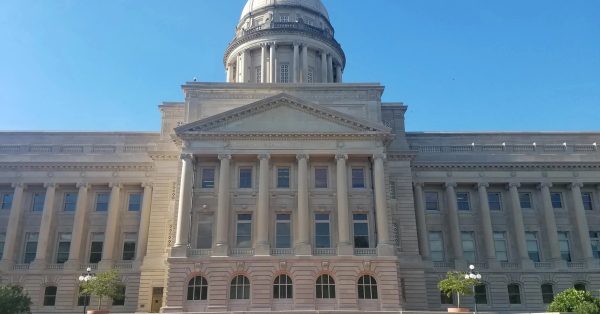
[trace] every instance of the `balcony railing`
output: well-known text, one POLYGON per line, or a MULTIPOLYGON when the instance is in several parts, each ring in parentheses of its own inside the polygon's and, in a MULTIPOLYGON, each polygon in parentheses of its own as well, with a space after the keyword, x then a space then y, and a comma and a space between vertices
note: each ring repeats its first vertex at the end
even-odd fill
POLYGON ((433 263, 433 267, 436 268, 442 268, 447 269, 454 268, 454 264, 453 262, 439 261, 434 261, 433 263))
POLYGON ((470 263, 475 266, 476 269, 488 269, 488 263, 484 262, 473 262, 475 263, 470 263))
POLYGON ((313 255, 318 256, 332 256, 337 255, 336 249, 334 248, 314 248, 313 251, 313 255))
POLYGON ((354 251, 354 255, 357 256, 373 256, 377 255, 377 249, 375 248, 355 248, 354 251))
POLYGON ((272 248, 271 251, 271 255, 276 256, 281 256, 294 255, 294 249, 290 248, 272 248))
POLYGON ((254 249, 250 248, 231 248, 230 251, 230 255, 233 256, 253 256, 254 254, 254 249))
POLYGON ((514 270, 519 268, 519 263, 506 262, 502 262, 501 265, 502 268, 505 269, 514 270))
POLYGON ((18 270, 16 271, 24 270, 28 270, 29 268, 29 264, 16 264, 13 266, 13 270, 18 270))
POLYGON ((534 265, 535 268, 542 269, 547 269, 552 268, 552 263, 550 262, 535 262, 534 265))
POLYGON ((88 269, 86 268, 90 268, 92 270, 97 270, 98 266, 98 264, 82 264, 84 265, 80 265, 80 270, 84 271, 88 269))
POLYGON ((47 267, 48 270, 63 270, 64 268, 64 264, 48 264, 47 267))
POLYGON ((585 268, 585 264, 582 262, 567 262, 567 266, 570 268, 578 269, 582 269, 585 268))
POLYGON ((188 256, 191 257, 207 257, 211 256, 212 250, 210 249, 188 249, 188 256))
POLYGON ((133 264, 132 262, 124 261, 122 262, 118 262, 113 265, 113 267, 114 269, 123 270, 133 269, 133 264))

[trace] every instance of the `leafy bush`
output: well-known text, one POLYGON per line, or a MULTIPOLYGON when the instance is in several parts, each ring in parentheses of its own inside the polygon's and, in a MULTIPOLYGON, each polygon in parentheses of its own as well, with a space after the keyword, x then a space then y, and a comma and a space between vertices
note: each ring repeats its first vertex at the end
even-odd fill
POLYGON ((466 272, 451 271, 447 273, 446 278, 442 280, 438 283, 438 287, 441 292, 446 293, 448 297, 451 297, 453 293, 457 293, 457 307, 460 307, 460 295, 469 295, 473 293, 472 288, 480 282, 477 279, 465 278, 466 272))
POLYGON ((0 314, 26 314, 30 313, 30 307, 32 303, 30 298, 27 293, 23 291, 22 287, 18 286, 0 286, 0 314))
POLYGON ((81 295, 93 295, 99 298, 98 305, 98 310, 100 310, 102 303, 102 299, 106 297, 115 299, 124 297, 122 296, 123 289, 123 285, 118 275, 117 271, 113 269, 109 271, 98 274, 90 280, 82 284, 81 295))
POLYGON ((600 313, 598 310, 598 300, 593 297, 590 293, 585 291, 580 291, 573 288, 562 291, 557 294, 554 299, 552 303, 548 307, 548 311, 553 312, 565 312, 588 313, 592 313, 596 314, 600 313), (576 311, 577 308, 581 312, 576 311))

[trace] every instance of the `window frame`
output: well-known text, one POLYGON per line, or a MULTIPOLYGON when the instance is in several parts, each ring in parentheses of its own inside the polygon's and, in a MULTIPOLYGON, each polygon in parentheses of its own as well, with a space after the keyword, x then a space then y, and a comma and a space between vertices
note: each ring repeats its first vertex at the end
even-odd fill
POLYGON ((135 260, 138 247, 137 243, 138 233, 136 232, 126 232, 124 233, 123 234, 122 251, 121 260, 124 261, 131 261, 135 260), (132 251, 129 247, 126 251, 126 246, 132 244, 133 242, 133 247, 132 251))
POLYGON ((461 231, 461 244, 463 251, 463 258, 468 262, 472 263, 476 262, 478 257, 477 252, 477 247, 476 236, 474 231, 461 231), (464 245, 466 241, 470 241, 472 242, 473 250, 466 250, 464 245), (468 253, 472 252, 473 257, 472 260, 468 258, 467 257, 468 253), (465 239, 464 236, 466 235, 470 235, 471 239, 465 239))
POLYGON ((279 75, 278 80, 279 78, 279 83, 290 83, 290 64, 288 63, 282 63, 280 64, 279 65, 279 75))
POLYGON ((275 235, 274 243, 276 248, 288 249, 292 247, 293 243, 293 233, 292 214, 285 212, 275 213, 275 232, 274 237, 275 235), (286 236, 285 234, 280 235, 279 230, 280 224, 282 225, 287 224, 288 231, 286 236), (288 245, 284 246, 280 245, 280 237, 287 237, 288 245), (286 215, 288 219, 284 219, 286 215))
POLYGON ((99 263, 102 259, 103 251, 104 250, 105 234, 102 232, 93 232, 91 233, 90 234, 90 238, 89 253, 88 260, 90 264, 95 264, 99 263), (96 251, 94 247, 94 243, 100 243, 100 251, 96 251), (95 236, 99 238, 101 237, 102 239, 101 241, 95 240, 95 236), (97 259, 96 261, 96 257, 98 257, 97 259))
POLYGON ((329 167, 326 165, 318 165, 313 167, 313 175, 314 183, 313 185, 314 189, 328 189, 329 187, 329 167), (324 171, 324 176, 325 174, 324 181, 321 181, 323 178, 318 178, 318 171, 324 171))
POLYGON ((110 193, 105 191, 100 191, 95 193, 95 202, 94 211, 97 212, 101 212, 103 213, 108 212, 109 208, 110 198, 110 193), (104 197, 106 197, 106 201, 103 200, 104 197))
POLYGON ((505 231, 494 231, 493 234, 496 259, 500 262, 508 262, 510 259, 510 255, 509 257, 510 251, 508 245, 507 232, 505 231), (499 247, 498 242, 502 241, 502 246, 504 247, 504 251, 499 250, 499 247), (505 257, 504 259, 500 259, 499 256, 499 252, 504 253, 505 257), (497 236, 501 235, 502 237, 501 238, 497 237, 497 236))
POLYGON ((529 210, 534 208, 533 204, 533 200, 532 193, 530 192, 519 192, 519 204, 522 210, 523 209, 529 210), (524 196, 528 198, 525 201, 523 198, 524 196), (526 207, 522 205, 526 204, 528 203, 528 206, 526 207))
POLYGON ((370 235, 370 221, 368 213, 352 213, 352 225, 353 247, 355 248, 371 248, 370 235), (357 224, 366 226, 367 230, 366 229, 366 234, 361 234, 357 235, 357 224), (363 238, 361 245, 357 245, 357 238, 363 238), (364 245, 365 236, 366 238, 366 247, 364 245))
POLYGON ((488 205, 490 210, 498 212, 503 210, 503 206, 502 193, 500 192, 496 192, 492 191, 487 193, 488 197, 488 205), (492 196, 497 197, 497 201, 492 201, 492 196))
POLYGON ((127 212, 141 212, 142 208, 143 198, 143 192, 141 191, 132 191, 134 192, 129 192, 127 195, 127 212), (139 200, 136 204, 135 202, 136 198, 139 200))
POLYGON ((480 283, 474 286, 473 287, 474 293, 474 297, 476 304, 488 304, 488 289, 487 284, 483 283, 480 283), (482 291, 478 291, 478 288, 484 290, 482 291))
POLYGON ((117 298, 112 298, 112 302, 111 305, 114 306, 125 306, 126 294, 126 286, 124 285, 120 285, 119 284, 118 289, 120 289, 121 296, 117 298))
POLYGON ((276 188, 279 189, 291 189, 292 184, 290 183, 292 182, 291 178, 292 170, 291 166, 286 165, 286 166, 281 165, 283 166, 276 166, 275 169, 275 176, 276 188), (282 175, 281 171, 280 170, 287 170, 287 180, 286 184, 281 184, 283 181, 280 180, 285 179, 285 175, 282 175))
POLYGON ((572 262, 572 248, 571 244, 570 235, 568 231, 559 231, 558 234, 559 250, 561 255, 561 259, 567 262, 572 262), (566 247, 568 251, 563 250, 562 244, 565 244, 566 242, 566 247), (561 239, 561 236, 565 237, 561 239))
POLYGON ((516 283, 511 283, 507 285, 507 290, 509 298, 509 304, 512 305, 518 305, 522 304, 521 291, 520 285, 516 283), (516 287, 516 291, 511 291, 511 288, 513 288, 516 287), (517 301, 519 302, 514 302, 517 301))
POLYGON ((32 193, 32 198, 31 211, 36 213, 40 213, 43 212, 45 203, 45 192, 36 191, 32 193))
POLYGON ((248 165, 246 166, 242 166, 238 167, 238 189, 252 189, 254 185, 254 177, 253 179, 254 173, 254 167, 248 165), (242 175, 243 172, 249 172, 249 178, 243 178, 242 175))
POLYGON ((47 286, 44 288, 43 305, 44 307, 49 306, 55 306, 56 304, 56 299, 58 292, 58 288, 59 287, 50 285, 51 286, 47 286), (52 289, 53 291, 54 289, 53 294, 52 293, 52 289), (51 290, 50 292, 47 290, 51 290))
POLYGON ((249 300, 251 291, 251 285, 249 280, 247 276, 239 274, 233 277, 230 282, 229 297, 230 300, 249 300), (241 291, 241 296, 239 295, 241 291))
POLYGON ((186 301, 208 301, 208 289, 209 287, 207 279, 201 275, 197 275, 188 281, 186 301))
POLYGON ((357 294, 359 300, 377 300, 378 296, 377 281, 373 276, 369 275, 364 275, 358 278, 357 285, 357 294), (365 282, 365 279, 368 279, 368 282, 365 282))
POLYGON ((293 299, 293 283, 292 278, 285 274, 281 274, 276 276, 273 282, 273 299, 279 300, 293 299), (284 282, 281 282, 283 278, 284 282))
POLYGON ((537 231, 529 231, 525 232, 527 248, 528 252, 528 257, 534 262, 540 262, 542 259, 539 240, 537 231), (535 241, 536 246, 536 250, 535 252, 530 250, 529 244, 534 242, 531 241, 535 241), (538 258, 532 258, 532 254, 536 254, 538 258), (533 236, 530 239, 529 235, 533 236))
POLYGON ((364 166, 352 166, 350 167, 351 187, 353 189, 365 189, 367 188, 366 175, 366 170, 364 166), (355 170, 361 172, 361 175, 355 177, 355 170))
POLYGON ((456 193, 456 202, 457 208, 459 212, 464 211, 470 211, 472 210, 470 198, 470 193, 468 192, 459 191, 457 192, 456 193), (463 195, 466 197, 459 197, 459 195, 463 195))
POLYGON ((331 220, 332 218, 330 213, 318 212, 314 214, 314 226, 315 230, 314 234, 315 248, 332 248, 332 224, 331 220), (318 224, 327 224, 327 228, 328 232, 327 235, 322 235, 318 234, 318 224), (323 246, 319 245, 318 239, 327 237, 328 246, 323 246), (324 215, 327 215, 327 220, 324 219, 324 215))
POLYGON ((216 171, 217 173, 216 167, 212 166, 214 167, 201 167, 199 171, 200 173, 200 188, 203 189, 215 189, 216 187, 216 171), (207 171, 212 171, 212 179, 209 177, 207 177, 207 173, 204 172, 207 171))
POLYGON ((75 212, 76 210, 77 205, 78 193, 77 191, 65 191, 63 195, 63 207, 62 205, 63 212, 75 212), (73 197, 75 198, 70 200, 70 195, 71 197, 75 196, 73 197))
POLYGON ((253 217, 252 213, 237 213, 236 220, 235 236, 235 240, 236 248, 252 248, 252 234, 253 236, 252 227, 253 217), (240 227, 243 225, 249 225, 249 230, 248 234, 240 233, 240 227), (243 244, 244 242, 248 242, 248 244, 243 244), (244 219, 249 218, 250 219, 244 219))
POLYGON ((551 283, 542 283, 540 287, 542 296, 542 300, 543 304, 549 304, 553 301, 555 296, 554 293, 554 285, 551 283), (544 291, 545 289, 543 288, 548 288, 551 290, 549 291, 544 291))
POLYGON ((12 192, 1 192, 0 195, 0 210, 10 210, 12 209, 12 205, 14 198, 14 193, 12 192))
POLYGON ((56 256, 55 260, 57 264, 64 264, 70 257, 70 248, 72 241, 72 233, 68 232, 62 233, 64 232, 61 232, 57 234, 56 256), (69 239, 67 249, 66 247, 66 252, 61 252, 61 243, 67 243, 67 241, 62 239, 61 236, 65 235, 66 237, 67 233, 69 235, 69 239), (63 261, 60 256, 65 256, 66 254, 66 259, 65 257, 63 261))
POLYGON ((25 235, 24 239, 23 254, 22 258, 23 264, 29 264, 35 260, 37 256, 37 247, 39 244, 39 233, 37 232, 26 232, 25 235), (33 241, 33 238, 35 234, 35 241, 33 241), (34 243, 36 244, 34 246, 33 243, 34 243), (31 243, 32 245, 30 246, 31 243))
POLYGON ((550 194, 551 202, 553 210, 554 209, 564 209, 564 202, 563 193, 561 192, 551 191, 550 194), (557 195, 558 199, 554 199, 557 195))
POLYGON ((439 193, 436 191, 425 191, 424 193, 425 203, 425 207, 426 211, 439 211, 440 209, 440 205, 439 207, 440 202, 439 197, 439 193), (431 200, 431 201, 427 199, 430 194, 431 196, 435 195, 435 201, 431 200), (429 206, 432 205, 435 204, 435 206, 429 206))
POLYGON ((600 259, 600 231, 589 231, 590 240, 592 248, 593 257, 597 259, 600 259))
POLYGON ((428 242, 430 249, 430 257, 433 263, 434 262, 444 262, 445 260, 445 252, 444 247, 443 232, 441 231, 429 231, 428 234, 428 242), (431 244, 435 241, 439 241, 440 243, 440 250, 435 250, 435 251, 432 249, 433 245, 431 244), (441 259, 434 258, 435 254, 433 253, 437 253, 441 254, 441 259), (435 235, 439 235, 439 239, 432 239, 432 235, 435 235))
POLYGON ((333 277, 328 274, 322 274, 317 277, 315 284, 315 295, 316 299, 336 299, 336 292, 335 281, 333 277))
POLYGON ((582 201, 584 210, 593 211, 594 209, 594 200, 593 193, 591 192, 586 191, 582 191, 582 201), (586 195, 589 198, 586 202, 586 195))

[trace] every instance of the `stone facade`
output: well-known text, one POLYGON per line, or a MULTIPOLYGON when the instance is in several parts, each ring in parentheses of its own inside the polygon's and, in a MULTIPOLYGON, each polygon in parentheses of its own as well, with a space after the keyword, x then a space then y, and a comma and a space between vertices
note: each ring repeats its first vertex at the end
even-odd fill
POLYGON ((80 313, 77 277, 89 266, 96 272, 117 268, 126 286, 124 301, 106 305, 115 313, 260 311, 353 311, 446 310, 436 285, 448 269, 466 270, 471 263, 482 273, 484 285, 477 289, 480 311, 541 311, 552 295, 573 285, 592 291, 600 289, 600 172, 600 157, 596 143, 599 133, 405 133, 403 103, 382 103, 383 85, 340 83, 345 59, 325 10, 319 0, 249 0, 237 28, 236 37, 226 52, 227 83, 184 83, 184 102, 163 103, 160 133, 98 133, 0 132, 0 235, 2 251, 0 281, 20 285, 32 296, 34 313, 80 313), (272 70, 264 79, 247 74, 258 64, 272 70), (288 80, 282 80, 276 64, 290 62, 288 80), (267 25, 259 24, 258 16, 271 19, 267 25), (310 81, 306 66, 315 65, 310 81))

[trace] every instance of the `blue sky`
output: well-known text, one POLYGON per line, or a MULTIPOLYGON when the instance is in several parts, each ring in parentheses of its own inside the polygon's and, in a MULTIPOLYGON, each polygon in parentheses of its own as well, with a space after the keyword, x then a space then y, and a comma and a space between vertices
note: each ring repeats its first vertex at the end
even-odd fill
MULTIPOLYGON (((344 78, 346 82, 379 82, 386 86, 384 101, 401 101, 408 105, 407 126, 408 131, 499 131, 600 130, 600 0, 410 0, 323 0, 330 13, 338 41, 342 44, 348 59, 344 78)), ((143 0, 1 0, 0 5, 0 86, 1 130, 157 131, 160 126, 157 106, 163 101, 182 100, 181 84, 197 76, 200 81, 222 82, 225 76, 221 57, 231 38, 245 0, 143 0)))

